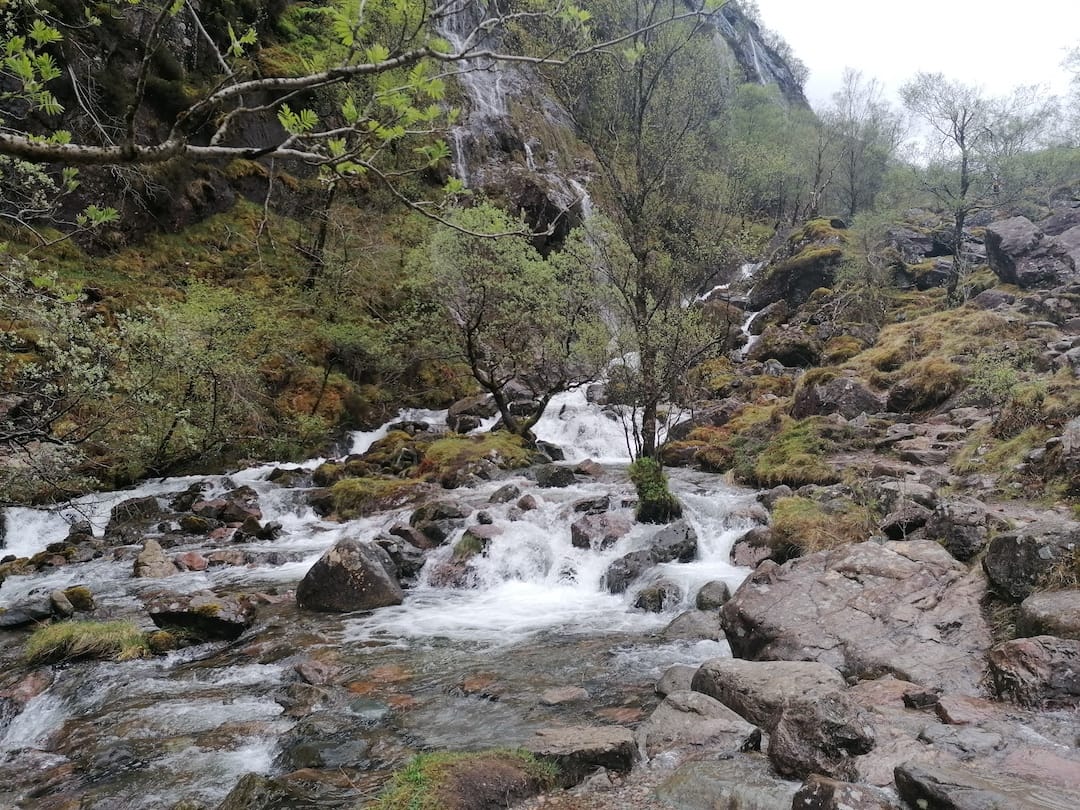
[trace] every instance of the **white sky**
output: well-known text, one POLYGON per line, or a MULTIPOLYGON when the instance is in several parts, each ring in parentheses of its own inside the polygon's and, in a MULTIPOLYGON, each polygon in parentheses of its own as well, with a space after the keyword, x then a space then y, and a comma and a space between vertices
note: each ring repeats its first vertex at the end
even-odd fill
POLYGON ((811 71, 805 93, 815 109, 824 106, 838 86, 843 69, 849 65, 883 82, 890 97, 896 102, 898 88, 917 71, 941 72, 950 78, 983 87, 989 95, 1004 95, 1017 85, 1040 84, 1061 95, 1067 88, 1067 75, 1060 65, 1068 49, 1080 45, 1080 0, 1025 0, 1019 3, 1002 0, 757 0, 764 24, 779 33, 811 71))

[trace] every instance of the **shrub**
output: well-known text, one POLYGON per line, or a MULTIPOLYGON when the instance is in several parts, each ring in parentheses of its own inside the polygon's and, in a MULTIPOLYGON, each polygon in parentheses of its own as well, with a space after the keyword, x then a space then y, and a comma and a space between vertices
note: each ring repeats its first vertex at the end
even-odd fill
POLYGON ((653 458, 639 458, 630 465, 629 474, 638 494, 638 504, 636 513, 637 521, 658 524, 667 523, 682 516, 682 507, 678 500, 670 490, 668 480, 659 463, 653 458))
POLYGON ((103 622, 81 621, 67 621, 46 626, 35 631, 28 640, 24 652, 24 658, 29 664, 50 663, 83 659, 98 659, 127 660, 144 657, 149 651, 145 636, 132 622, 125 621, 103 622))

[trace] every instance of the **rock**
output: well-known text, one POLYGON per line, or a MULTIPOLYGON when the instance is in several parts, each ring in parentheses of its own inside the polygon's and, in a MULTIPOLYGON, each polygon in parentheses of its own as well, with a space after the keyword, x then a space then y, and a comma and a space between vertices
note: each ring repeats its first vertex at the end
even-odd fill
POLYGON ((684 441, 693 430, 704 427, 720 427, 724 425, 745 406, 745 402, 732 396, 716 402, 709 402, 696 409, 690 418, 676 424, 671 427, 667 435, 667 441, 684 441))
POLYGON ((447 414, 447 423, 451 431, 462 433, 466 433, 480 426, 483 419, 495 416, 498 412, 498 407, 490 394, 481 394, 456 401, 450 407, 447 414))
POLYGON ((987 507, 976 499, 964 497, 945 501, 936 506, 932 514, 926 523, 926 538, 939 542, 957 559, 965 562, 974 558, 986 544, 989 534, 988 525, 989 521, 987 507))
POLYGON ((330 685, 334 683, 341 671, 340 666, 315 659, 308 659, 294 664, 294 669, 300 678, 307 684, 318 686, 330 685))
POLYGON ((279 779, 274 779, 255 773, 248 773, 241 779, 216 808, 216 810, 313 810, 317 805, 295 786, 285 784, 279 779))
POLYGON ((792 805, 793 810, 900 810, 900 806, 885 792, 872 786, 839 781, 816 774, 811 774, 795 795, 792 805))
POLYGON ((1021 603, 1017 623, 1017 632, 1019 636, 1050 635, 1065 639, 1080 640, 1080 589, 1034 593, 1021 603))
POLYGON ((177 574, 179 570, 173 561, 165 554, 160 545, 154 538, 148 538, 144 543, 142 551, 135 558, 133 569, 135 578, 163 578, 177 574))
POLYGON ((1024 289, 1036 287, 1050 287, 1067 283, 1075 276, 1076 264, 1066 248, 1053 237, 1048 236, 1027 218, 1019 216, 993 223, 986 228, 985 241, 989 265, 1003 282, 1016 285, 1024 289))
POLYGON ((449 501, 438 501, 421 506, 411 514, 409 524, 423 534, 426 539, 423 545, 410 540, 423 549, 443 545, 454 531, 462 526, 470 511, 457 503, 449 501))
POLYGON ((681 588, 675 583, 666 579, 662 579, 641 589, 638 593, 633 604, 634 608, 647 612, 660 613, 678 604, 682 598, 681 588))
POLYGON ((697 550, 697 539, 695 530, 685 520, 680 520, 661 529, 652 537, 648 548, 628 553, 610 565, 604 577, 605 587, 612 593, 623 593, 633 581, 658 564, 676 561, 687 562, 693 559, 697 550))
POLYGON ((342 612, 373 609, 384 606, 401 604, 404 594, 394 574, 394 563, 383 549, 374 544, 362 543, 352 538, 343 538, 327 551, 304 576, 297 589, 296 598, 300 607, 323 611, 342 612))
POLYGON ((799 784, 778 779, 763 756, 743 754, 731 758, 691 761, 679 767, 656 788, 656 796, 667 806, 684 810, 790 810, 799 784))
POLYGON ((497 489, 489 498, 489 503, 495 504, 500 503, 508 503, 521 496, 521 491, 519 487, 513 484, 505 484, 497 489))
POLYGON ((538 508, 538 502, 535 496, 531 494, 525 494, 515 504, 517 508, 524 512, 532 511, 538 508))
POLYGON ((979 694, 984 652, 990 645, 990 631, 979 606, 986 590, 984 580, 935 544, 926 541, 868 542, 807 555, 771 569, 766 576, 752 576, 721 609, 723 627, 735 655, 754 660, 822 662, 854 678, 876 678, 887 673, 922 685, 967 694, 979 694))
POLYGON ((811 334, 794 327, 768 327, 750 350, 747 359, 751 362, 763 362, 771 359, 777 361, 786 367, 794 367, 803 368, 815 366, 819 363, 822 348, 820 342, 811 334))
POLYGON ((768 754, 770 761, 781 775, 805 778, 814 773, 854 782, 858 777, 853 757, 870 752, 875 743, 874 729, 869 717, 842 692, 837 691, 813 697, 803 695, 783 702, 778 711, 766 727, 769 733, 768 754))
POLYGON ((573 468, 575 473, 589 477, 598 479, 604 477, 605 473, 605 468, 599 463, 591 459, 586 459, 578 463, 573 468))
POLYGON ((661 633, 663 638, 671 640, 719 640, 723 638, 719 615, 716 611, 709 611, 691 610, 683 613, 673 620, 661 633))
POLYGON ((717 610, 730 599, 730 591, 726 582, 715 580, 705 584, 698 592, 695 598, 695 604, 698 610, 704 611, 717 610))
POLYGON ((572 545, 577 548, 599 550, 606 549, 630 532, 632 525, 630 519, 625 515, 616 513, 607 512, 600 514, 587 514, 575 521, 571 526, 571 535, 572 545))
POLYGON ((733 563, 740 566, 755 568, 762 562, 771 558, 773 554, 773 532, 768 526, 759 526, 750 530, 733 544, 730 556, 733 563))
POLYGON ((759 492, 756 499, 770 511, 775 507, 776 502, 783 498, 791 497, 794 493, 792 489, 786 485, 781 485, 759 492))
POLYGON ((878 530, 890 540, 904 540, 911 534, 924 526, 932 514, 930 510, 916 504, 910 504, 888 514, 883 520, 878 530))
POLYGON ((989 652, 989 663, 994 692, 999 696, 1009 698, 1022 705, 1038 707, 1047 706, 1075 707, 1080 699, 1080 641, 1049 636, 1038 636, 1007 641, 989 652))
POLYGON ((51 600, 46 597, 22 603, 9 608, 0 608, 0 629, 14 629, 24 627, 33 624, 37 624, 52 618, 54 609, 51 600))
POLYGON ((587 690, 581 687, 571 686, 564 687, 556 687, 545 690, 541 695, 540 700, 541 705, 550 706, 562 705, 586 700, 590 697, 587 690))
POLYGON ((80 585, 70 586, 62 591, 63 595, 71 604, 76 612, 90 612, 95 609, 95 605, 92 592, 88 587, 80 585))
POLYGON ((693 678, 697 671, 698 667, 689 665, 673 665, 667 669, 655 685, 655 692, 662 697, 677 691, 691 691, 693 678))
POLYGON ((572 466, 553 464, 545 464, 536 468, 536 480, 539 487, 546 488, 563 488, 576 484, 576 477, 572 466))
POLYGON ((704 748, 712 756, 760 749, 762 731, 716 700, 698 692, 690 691, 677 691, 669 694, 637 731, 638 747, 650 758, 673 749, 704 748))
POLYGON ((1066 564, 1080 546, 1080 522, 1054 518, 1030 524, 1018 530, 997 535, 990 543, 983 561, 983 567, 995 590, 1008 599, 1021 601, 1031 594, 1039 583, 1055 566, 1066 564))
POLYGON ((589 515, 597 515, 608 511, 611 507, 612 496, 608 495, 599 496, 581 499, 573 502, 572 508, 575 513, 581 513, 589 515))
POLYGON ((155 598, 147 605, 150 616, 155 625, 163 629, 178 630, 199 641, 234 640, 253 624, 256 616, 256 603, 251 597, 218 596, 208 590, 191 594, 165 594, 155 598))
POLYGON ((1008 307, 1015 303, 1016 297, 1009 293, 996 289, 991 289, 982 291, 971 299, 970 303, 977 308, 985 310, 994 310, 1008 307))
POLYGON ((211 487, 210 483, 206 481, 200 481, 192 484, 183 492, 177 495, 171 500, 169 505, 172 510, 176 512, 185 512, 190 511, 193 505, 197 502, 203 499, 203 493, 211 487))
POLYGON ((1080 806, 1080 793, 1039 783, 1036 790, 1031 782, 1004 775, 978 773, 959 763, 933 764, 922 762, 909 762, 895 767, 895 782, 899 795, 909 807, 933 810, 1050 810, 1061 810, 1080 806))
POLYGON ((75 613, 75 609, 71 602, 62 590, 53 590, 50 595, 50 605, 53 613, 62 618, 69 618, 75 613))
POLYGON ((417 576, 427 560, 424 551, 406 540, 392 534, 380 534, 375 540, 376 544, 385 551, 392 561, 394 566, 394 572, 399 579, 411 579, 417 576))
POLYGON ((938 697, 933 705, 934 711, 938 718, 944 723, 950 725, 968 725, 994 720, 997 712, 997 706, 989 701, 965 695, 946 694, 938 697))
POLYGON ((197 552, 192 551, 177 555, 173 558, 173 562, 177 569, 181 571, 203 571, 208 567, 208 563, 207 559, 197 552))
POLYGON ((703 663, 697 670, 692 680, 692 689, 716 699, 756 726, 767 728, 777 716, 784 705, 801 699, 814 700, 847 688, 843 675, 833 668, 816 662, 796 661, 757 662, 728 658, 716 658, 703 663))
POLYGON ((560 726, 541 729, 521 747, 540 758, 552 762, 558 767, 560 783, 566 787, 575 785, 591 773, 601 767, 611 771, 630 772, 636 757, 637 752, 633 734, 627 729, 615 726, 560 726))
POLYGON ((258 501, 258 493, 252 488, 248 486, 243 486, 227 492, 220 497, 224 504, 216 518, 228 523, 243 523, 249 518, 253 518, 257 521, 262 519, 262 514, 258 501))
POLYGON ((163 511, 156 497, 150 496, 129 499, 121 502, 112 508, 110 512, 110 519, 106 529, 106 534, 111 535, 118 533, 120 529, 129 524, 139 522, 155 522, 161 519, 163 515, 163 511))
POLYGON ((563 461, 565 458, 565 453, 558 445, 541 440, 536 440, 536 448, 539 453, 552 461, 563 461))
POLYGON ((818 384, 802 386, 796 391, 790 413, 796 420, 815 415, 839 414, 847 419, 852 419, 863 413, 877 413, 883 409, 883 399, 872 392, 860 381, 849 377, 839 376, 818 384))
POLYGON ((871 482, 871 488, 880 501, 883 508, 889 513, 908 500, 912 501, 929 509, 934 509, 937 504, 937 496, 934 487, 907 479, 902 480, 875 480, 871 482))

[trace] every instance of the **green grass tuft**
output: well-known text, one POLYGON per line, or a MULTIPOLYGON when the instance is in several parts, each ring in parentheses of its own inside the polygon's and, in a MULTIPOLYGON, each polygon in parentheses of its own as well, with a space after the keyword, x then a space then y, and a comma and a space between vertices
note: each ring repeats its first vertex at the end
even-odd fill
POLYGON ((131 622, 125 621, 103 622, 81 621, 68 621, 45 626, 34 632, 28 640, 24 652, 24 658, 29 664, 50 663, 83 659, 129 660, 146 656, 150 651, 144 634, 131 622))

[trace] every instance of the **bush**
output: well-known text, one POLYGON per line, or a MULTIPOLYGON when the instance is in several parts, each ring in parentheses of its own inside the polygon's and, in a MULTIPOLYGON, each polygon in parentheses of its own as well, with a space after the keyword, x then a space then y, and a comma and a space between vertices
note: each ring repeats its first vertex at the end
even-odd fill
POLYGON ((638 494, 638 504, 635 516, 639 522, 658 524, 667 523, 680 517, 682 513, 682 506, 669 487, 668 479, 657 460, 650 458, 639 458, 630 465, 629 474, 638 494))
POLYGON ((67 621, 42 627, 33 633, 26 643, 24 658, 29 664, 51 663, 84 659, 128 660, 143 657, 150 652, 144 635, 132 622, 124 621, 104 622, 78 621, 67 621))

